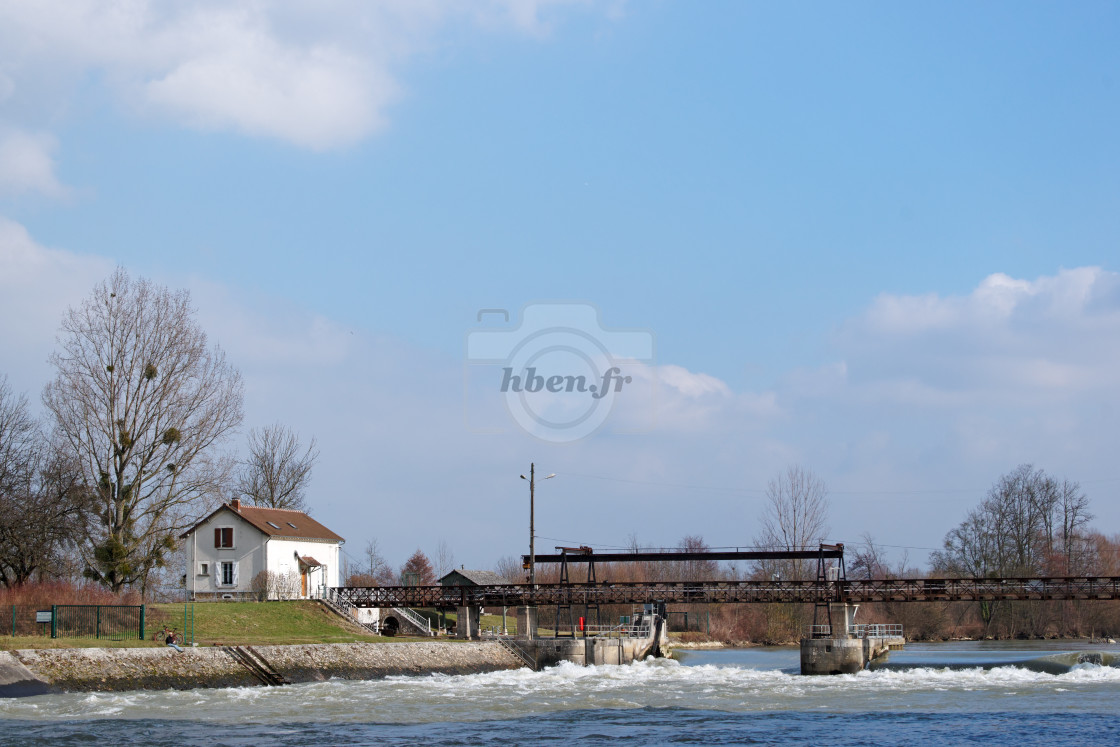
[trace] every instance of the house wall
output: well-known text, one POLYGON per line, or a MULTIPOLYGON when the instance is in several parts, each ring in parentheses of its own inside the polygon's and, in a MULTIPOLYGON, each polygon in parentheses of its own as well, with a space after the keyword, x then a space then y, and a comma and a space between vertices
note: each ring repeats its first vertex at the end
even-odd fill
POLYGON ((267 568, 289 586, 281 591, 280 597, 286 594, 290 597, 299 596, 300 586, 299 582, 300 568, 298 557, 311 556, 321 563, 321 567, 309 569, 307 596, 314 598, 319 597, 323 586, 339 586, 339 561, 340 549, 338 543, 308 539, 288 539, 272 538, 267 544, 267 568))
POLYGON ((236 598, 249 596, 252 578, 265 567, 265 554, 262 545, 265 535, 259 530, 231 511, 220 511, 198 527, 187 540, 188 546, 188 566, 186 570, 186 587, 194 598, 221 598, 225 595, 232 595, 236 598), (231 527, 233 531, 233 548, 214 548, 214 528, 231 527), (234 563, 235 584, 223 584, 221 563, 234 563), (205 576, 201 567, 204 562, 207 566, 205 576))

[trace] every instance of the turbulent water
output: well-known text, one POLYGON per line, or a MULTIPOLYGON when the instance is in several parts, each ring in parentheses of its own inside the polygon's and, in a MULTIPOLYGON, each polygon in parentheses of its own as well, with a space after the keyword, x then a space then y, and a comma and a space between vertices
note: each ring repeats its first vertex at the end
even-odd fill
POLYGON ((797 674, 798 652, 790 649, 755 649, 686 653, 678 660, 653 660, 622 667, 578 667, 566 664, 537 674, 526 670, 466 676, 400 677, 368 682, 333 681, 287 687, 60 695, 0 701, 0 744, 206 744, 210 745, 319 744, 478 744, 482 742, 615 744, 624 739, 639 743, 760 744, 806 743, 869 744, 989 742, 995 744, 1120 744, 1120 667, 1120 652, 1094 648, 1091 652, 1017 645, 941 644, 909 647, 892 655, 886 666, 854 675, 806 678, 797 674))

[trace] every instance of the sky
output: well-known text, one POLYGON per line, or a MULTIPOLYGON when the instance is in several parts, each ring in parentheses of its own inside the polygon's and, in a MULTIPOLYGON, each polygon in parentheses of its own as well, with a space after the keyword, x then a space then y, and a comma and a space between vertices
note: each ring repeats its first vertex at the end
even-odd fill
POLYGON ((830 487, 829 540, 857 544, 865 534, 919 565, 1001 475, 1026 462, 1082 484, 1104 533, 1120 532, 1120 470, 1116 466, 1120 316, 1120 11, 1115 3, 799 3, 548 0, 116 3, 3 0, 0 14, 0 374, 37 406, 62 315, 116 268, 191 292, 201 326, 243 373, 246 399, 244 432, 223 448, 242 450, 246 429, 282 421, 321 448, 309 495, 314 515, 345 538, 353 558, 374 537, 392 565, 446 542, 459 564, 482 569, 528 550, 528 465, 558 476, 536 486, 537 551, 562 544, 671 546, 693 534, 716 546, 749 546, 757 535, 768 482, 791 464, 810 469, 830 487), (609 380, 611 396, 501 390, 503 373, 601 377, 614 361, 626 383, 609 380))

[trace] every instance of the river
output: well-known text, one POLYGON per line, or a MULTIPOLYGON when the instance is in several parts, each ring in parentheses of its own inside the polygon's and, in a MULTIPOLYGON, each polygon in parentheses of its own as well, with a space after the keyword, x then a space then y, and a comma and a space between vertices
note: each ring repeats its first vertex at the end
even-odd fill
POLYGON ((285 687, 52 695, 0 701, 0 743, 7 745, 150 744, 195 745, 421 744, 474 745, 498 740, 516 744, 617 744, 624 739, 639 744, 761 744, 824 743, 835 745, 983 742, 993 744, 1120 744, 1120 648, 1052 642, 910 644, 877 669, 849 676, 800 677, 796 649, 764 648, 679 652, 679 660, 652 660, 621 667, 582 668, 567 664, 535 674, 526 670, 463 676, 396 677, 377 681, 331 681, 285 687), (1084 652, 1100 653, 1099 663, 1077 662, 1084 652))

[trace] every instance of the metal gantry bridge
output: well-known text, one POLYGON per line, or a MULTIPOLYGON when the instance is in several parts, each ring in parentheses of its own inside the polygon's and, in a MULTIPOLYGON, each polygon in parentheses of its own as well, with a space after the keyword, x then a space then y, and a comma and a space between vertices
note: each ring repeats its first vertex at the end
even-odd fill
POLYGON ((561 564, 561 581, 556 583, 449 586, 340 587, 329 590, 333 599, 357 607, 395 608, 400 607, 431 608, 475 607, 632 605, 658 602, 668 604, 846 603, 889 602, 1070 600, 1120 600, 1120 577, 943 578, 853 580, 844 577, 843 545, 822 545, 818 550, 774 551, 592 553, 589 548, 566 548, 558 555, 535 555, 536 564, 555 563, 561 564), (785 580, 616 582, 595 580, 595 564, 608 563, 720 561, 809 560, 818 561, 817 579, 799 581, 785 580), (587 564, 587 582, 570 582, 569 565, 587 564), (825 561, 837 560, 835 574, 825 574, 825 561))
POLYGON ((672 604, 878 602, 1073 600, 1120 600, 1120 577, 1040 577, 1033 578, 870 579, 820 583, 813 581, 715 581, 554 583, 530 585, 346 587, 333 588, 330 593, 356 607, 408 607, 431 608, 551 605, 639 604, 657 602, 672 604))

